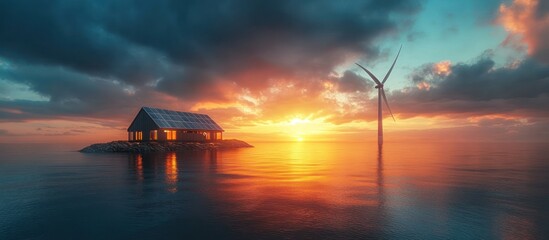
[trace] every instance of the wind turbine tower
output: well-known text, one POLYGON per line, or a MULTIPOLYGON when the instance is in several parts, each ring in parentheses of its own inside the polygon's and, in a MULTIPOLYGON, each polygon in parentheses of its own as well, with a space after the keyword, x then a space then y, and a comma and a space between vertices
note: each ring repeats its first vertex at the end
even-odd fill
POLYGON ((394 121, 396 121, 393 115, 389 105, 387 99, 384 89, 384 85, 391 73, 399 56, 402 46, 401 45, 396 57, 389 70, 385 76, 382 81, 379 81, 377 77, 364 67, 357 63, 356 64, 366 72, 372 79, 376 84, 375 88, 378 89, 378 144, 379 146, 383 145, 383 126, 382 105, 382 101, 384 102, 388 109, 394 121))

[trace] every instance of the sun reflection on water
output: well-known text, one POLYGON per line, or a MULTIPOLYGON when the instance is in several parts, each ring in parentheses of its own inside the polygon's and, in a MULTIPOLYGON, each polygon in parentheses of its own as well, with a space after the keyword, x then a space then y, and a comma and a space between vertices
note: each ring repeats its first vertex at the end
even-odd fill
POLYGON ((323 144, 296 143, 271 144, 263 146, 256 146, 248 157, 241 157, 248 152, 226 152, 223 156, 224 164, 218 166, 216 171, 226 176, 236 176, 217 180, 223 187, 211 192, 213 199, 219 200, 226 214, 253 219, 260 229, 284 229, 290 231, 305 227, 346 229, 352 227, 348 223, 361 216, 372 216, 364 223, 369 228, 380 227, 373 222, 380 221, 379 216, 383 216, 379 207, 383 192, 382 171, 378 171, 379 164, 382 160, 372 153, 372 159, 364 158, 366 151, 377 151, 362 146, 349 150, 329 143, 323 144), (352 214, 343 214, 343 212, 352 212, 352 214), (268 157, 254 157, 259 155, 268 157))

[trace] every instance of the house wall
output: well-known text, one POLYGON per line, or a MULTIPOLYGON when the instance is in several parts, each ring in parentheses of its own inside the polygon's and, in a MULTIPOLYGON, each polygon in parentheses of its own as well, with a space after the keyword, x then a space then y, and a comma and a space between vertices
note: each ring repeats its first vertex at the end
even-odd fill
MULTIPOLYGON (((141 131, 143 132, 142 137, 142 141, 149 141, 150 139, 150 131, 153 130, 157 130, 157 126, 154 122, 143 109, 141 109, 132 123, 128 129, 128 132, 134 132, 141 131)), ((165 136, 164 132, 158 131, 158 136, 160 140, 161 138, 161 134, 164 134, 164 138, 165 140, 165 136)))
MULTIPOLYGON (((198 133, 187 130, 180 130, 178 129, 176 133, 176 140, 174 141, 200 141, 198 142, 207 141, 212 141, 221 140, 222 136, 221 132, 217 131, 198 131, 198 133), (201 133, 205 132, 205 135, 201 133)), ((167 140, 167 133, 163 131, 166 130, 174 130, 172 129, 159 129, 158 132, 158 141, 173 141, 171 140, 167 140)))
POLYGON ((175 130, 173 129, 162 129, 158 130, 158 141, 205 141, 205 136, 201 134, 197 133, 189 133, 185 130, 176 130, 176 140, 167 140, 167 134, 164 130, 175 130))

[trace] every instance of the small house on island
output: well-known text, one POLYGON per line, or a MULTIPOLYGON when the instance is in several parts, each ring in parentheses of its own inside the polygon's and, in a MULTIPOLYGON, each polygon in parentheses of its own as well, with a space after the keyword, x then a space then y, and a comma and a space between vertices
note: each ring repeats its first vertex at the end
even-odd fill
POLYGON ((200 142, 222 140, 223 129, 207 115, 194 113, 176 111, 147 107, 142 107, 127 130, 128 132, 128 141, 196 141, 200 142))

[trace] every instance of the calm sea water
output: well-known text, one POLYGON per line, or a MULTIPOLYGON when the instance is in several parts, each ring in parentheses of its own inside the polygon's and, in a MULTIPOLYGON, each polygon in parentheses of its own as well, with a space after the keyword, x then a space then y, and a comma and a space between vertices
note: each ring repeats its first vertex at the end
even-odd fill
POLYGON ((204 151, 158 154, 85 154, 73 151, 80 146, 0 144, 0 239, 309 239, 549 239, 549 147, 545 144, 411 144, 389 143, 379 152, 375 144, 365 143, 257 143, 255 148, 218 151, 204 151))

